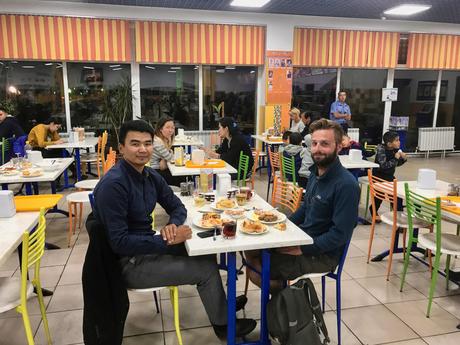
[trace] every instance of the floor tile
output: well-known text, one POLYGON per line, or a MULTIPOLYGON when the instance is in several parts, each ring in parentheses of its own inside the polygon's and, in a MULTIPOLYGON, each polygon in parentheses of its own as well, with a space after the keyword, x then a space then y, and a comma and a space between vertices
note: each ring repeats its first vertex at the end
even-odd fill
POLYGON ((79 264, 70 264, 66 265, 61 278, 59 281, 59 285, 80 284, 82 280, 82 272, 83 264, 81 263, 79 264))
POLYGON ((58 285, 55 290, 47 309, 48 312, 54 312, 72 310, 79 309, 83 309, 83 293, 81 284, 77 284, 75 285, 58 285))
MULTIPOLYGON (((419 291, 427 297, 429 296, 429 291, 431 283, 431 276, 428 271, 424 272, 410 273, 406 274, 406 282, 419 291)), ((448 290, 446 290, 446 282, 443 276, 439 275, 437 281, 434 293, 434 297, 446 296, 460 294, 460 288, 458 285, 451 283, 448 290)))
POLYGON ((415 301, 387 304, 385 305, 390 310, 415 331, 419 335, 423 337, 445 333, 455 331, 459 320, 433 302, 430 317, 431 318, 426 318, 427 300, 423 300, 421 301, 415 301))
POLYGON ((344 269, 342 269, 354 279, 359 278, 369 277, 382 276, 382 277, 386 275, 386 267, 381 264, 382 263, 376 262, 371 262, 370 261, 368 265, 363 257, 357 257, 353 258, 348 258, 345 262, 344 269))
POLYGON ((460 335, 459 331, 454 333, 446 334, 429 337, 423 338, 425 342, 426 342, 430 345, 458 345, 460 340, 460 335))
POLYGON ((124 336, 138 335, 143 334, 163 331, 162 321, 162 317, 161 313, 157 313, 152 304, 142 303, 131 303, 125 325, 124 336))
MULTIPOLYGON (((226 344, 226 340, 220 340, 214 333, 212 327, 206 327, 200 328, 189 329, 181 331, 182 338, 183 344, 192 345, 200 345, 204 344, 209 345, 221 345, 226 344)), ((177 337, 175 332, 165 332, 165 345, 179 345, 177 337)))
POLYGON ((434 302, 449 312, 460 320, 460 295, 453 295, 455 296, 450 296, 435 298, 433 300, 434 302))
POLYGON ((418 339, 406 340, 408 341, 395 342, 387 343, 387 345, 426 345, 427 343, 420 338, 416 338, 418 339))
POLYGON ((400 341, 416 338, 417 334, 413 331, 403 322, 383 305, 375 305, 377 306, 372 306, 348 309, 342 310, 342 321, 349 327, 362 343, 367 344, 376 344, 400 341))
MULTIPOLYGON (((4 318, 0 319, 0 345, 22 345, 27 344, 27 339, 25 333, 22 317, 18 317, 10 318, 4 318)), ((35 333, 39 325, 41 318, 40 316, 30 316, 32 332, 35 333)))
POLYGON ((46 250, 41 260, 41 267, 50 266, 64 265, 66 264, 68 259, 71 252, 71 248, 66 248, 64 249, 46 250))
MULTIPOLYGON (((342 297, 341 300, 342 305, 342 309, 350 308, 373 305, 379 304, 379 301, 368 292, 355 281, 353 280, 346 281, 342 281, 341 286, 342 297)), ((336 308, 336 285, 335 281, 329 280, 326 284, 326 300, 333 310, 337 309, 336 308)))
POLYGON ((376 277, 362 278, 356 279, 356 282, 363 287, 376 298, 379 302, 384 303, 388 303, 405 301, 418 300, 424 300, 427 298, 417 290, 413 288, 408 284, 406 284, 405 289, 400 293, 400 280, 398 276, 391 276, 390 281, 386 281, 385 277, 376 277))
MULTIPOLYGON (((206 313, 203 305, 199 297, 189 297, 185 298, 179 298, 179 316, 181 329, 185 329, 192 328, 209 326, 210 322, 206 313)), ((162 301, 161 306, 162 306, 164 330, 167 331, 174 331, 173 310, 171 304, 167 301, 162 301)))
POLYGON ((164 339, 163 332, 159 333, 154 333, 143 335, 124 337, 122 345, 163 345, 164 343, 164 339))
MULTIPOLYGON (((338 344, 337 324, 337 314, 332 311, 323 314, 324 320, 326 324, 328 332, 331 342, 330 344, 338 344)), ((341 345, 360 345, 361 343, 342 321, 341 324, 341 345)))
MULTIPOLYGON (((68 311, 53 313, 47 313, 47 316, 52 339, 54 345, 63 345, 74 344, 83 342, 82 326, 83 318, 83 310, 74 310, 72 311, 68 311)), ((46 338, 42 327, 40 327, 38 333, 37 331, 36 340, 37 344, 46 344, 46 338)))

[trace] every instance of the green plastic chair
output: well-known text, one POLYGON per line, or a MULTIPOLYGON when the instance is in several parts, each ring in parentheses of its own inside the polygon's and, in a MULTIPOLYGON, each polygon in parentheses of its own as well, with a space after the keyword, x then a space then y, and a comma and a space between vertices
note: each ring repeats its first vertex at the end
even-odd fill
POLYGON ((5 158, 6 154, 9 152, 10 148, 10 144, 8 139, 6 138, 2 138, 1 143, 2 143, 1 148, 2 159, 1 164, 2 165, 6 163, 5 158))
POLYGON ((289 157, 287 157, 282 154, 280 154, 281 162, 281 171, 283 179, 283 181, 289 181, 287 177, 288 175, 292 176, 292 181, 294 185, 297 185, 296 176, 295 164, 295 160, 293 156, 289 157))
POLYGON ((240 155, 238 167, 237 180, 237 186, 239 187, 246 186, 247 172, 248 174, 250 156, 245 155, 244 156, 243 151, 240 151, 240 155))
POLYGON ((403 273, 401 279, 400 291, 402 291, 409 263, 412 245, 416 243, 425 248, 435 253, 434 265, 432 271, 429 299, 426 316, 429 317, 431 309, 433 296, 437 281, 440 263, 441 254, 447 254, 446 265, 446 289, 449 289, 449 272, 451 255, 456 255, 460 254, 460 237, 454 234, 442 233, 441 228, 441 202, 439 197, 435 200, 426 198, 413 192, 409 188, 408 183, 405 183, 406 207, 408 218, 409 241, 407 245, 405 256, 403 273), (419 234, 418 238, 414 237, 413 217, 424 221, 433 225, 434 232, 423 234, 419 234))

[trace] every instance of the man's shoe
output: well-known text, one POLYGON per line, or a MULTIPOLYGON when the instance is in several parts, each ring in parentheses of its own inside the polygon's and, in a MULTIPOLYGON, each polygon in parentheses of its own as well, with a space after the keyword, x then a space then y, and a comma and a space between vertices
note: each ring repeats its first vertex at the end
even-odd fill
POLYGON ((236 297, 236 312, 240 311, 240 310, 244 309, 245 306, 248 300, 248 299, 246 295, 241 295, 236 297))
MULTIPOLYGON (((238 337, 242 337, 248 334, 254 330, 257 324, 255 320, 243 318, 244 319, 236 319, 236 332, 235 336, 238 337)), ((213 328, 216 335, 219 339, 225 340, 227 337, 227 325, 213 325, 213 328)))

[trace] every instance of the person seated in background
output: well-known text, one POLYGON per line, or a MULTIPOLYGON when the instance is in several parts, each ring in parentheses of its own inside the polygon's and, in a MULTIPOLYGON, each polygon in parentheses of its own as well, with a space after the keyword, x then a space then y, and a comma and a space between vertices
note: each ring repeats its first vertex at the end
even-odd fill
POLYGON ((353 140, 346 134, 344 134, 342 140, 342 148, 340 152, 339 151, 339 155, 349 155, 349 151, 352 149, 362 150, 362 149, 361 145, 357 142, 353 140))
POLYGON ((0 105, 0 140, 3 138, 10 138, 14 137, 18 138, 25 135, 24 131, 19 124, 16 118, 9 115, 4 107, 0 105))
POLYGON ((291 126, 289 130, 292 132, 296 132, 301 133, 303 130, 305 126, 300 117, 300 110, 294 107, 289 111, 289 115, 291 120, 291 126))
MULTIPOLYGON (((219 125, 218 134, 222 141, 220 147, 215 151, 205 147, 201 148, 212 158, 220 158, 236 169, 238 168, 241 151, 244 155, 249 156, 248 176, 250 174, 254 161, 251 149, 244 137, 240 132, 236 122, 230 117, 224 117, 219 119, 219 125)), ((232 179, 236 179, 238 174, 232 174, 232 179)))
MULTIPOLYGON (((383 144, 378 144, 375 157, 375 163, 379 164, 379 168, 373 168, 373 175, 387 181, 393 181, 395 178, 394 174, 395 174, 396 167, 403 165, 407 160, 407 156, 400 148, 400 142, 399 135, 395 132, 389 131, 383 134, 383 144)), ((377 221, 381 221, 378 215, 378 210, 383 200, 375 199, 376 213, 376 217, 377 221)), ((402 210, 402 200, 398 198, 398 210, 402 210)), ((372 205, 369 208, 372 215, 372 205)))
POLYGON ((290 135, 292 132, 288 130, 282 134, 282 140, 283 144, 279 146, 279 152, 282 152, 284 149, 289 143, 289 139, 290 135))
POLYGON ((174 119, 170 117, 161 117, 156 126, 153 144, 153 153, 150 162, 150 167, 156 170, 166 181, 170 185, 179 186, 184 179, 179 177, 172 176, 166 163, 171 161, 174 157, 172 146, 175 135, 175 130, 174 119))
POLYGON ((44 158, 58 158, 62 157, 62 149, 46 149, 46 145, 47 146, 55 144, 60 144, 64 142, 59 136, 58 132, 61 127, 62 123, 61 119, 57 117, 51 117, 43 124, 39 124, 32 128, 28 136, 29 145, 35 150, 41 151, 44 158))
POLYGON ((304 125, 304 127, 302 131, 300 133, 303 139, 308 133, 309 135, 309 126, 312 121, 311 114, 310 112, 304 111, 300 113, 300 116, 301 120, 304 125))
POLYGON ((311 134, 307 134, 304 138, 305 150, 302 160, 300 168, 298 171, 299 176, 298 180, 299 186, 300 186, 305 189, 306 189, 307 183, 311 173, 310 171, 310 167, 314 164, 312 157, 311 150, 311 134))
MULTIPOLYGON (((284 150, 282 152, 283 158, 289 159, 293 157, 294 159, 295 171, 295 175, 296 181, 299 181, 299 172, 301 165, 303 157, 306 153, 306 149, 302 145, 302 137, 299 132, 294 132, 289 135, 289 144, 285 146, 284 150)), ((293 178, 292 174, 286 174, 287 181, 293 181, 294 176, 293 178)))
MULTIPOLYGON (((146 165, 150 160, 153 152, 154 130, 146 121, 134 120, 123 123, 119 135, 120 140, 119 151, 123 158, 105 174, 94 190, 94 215, 106 231, 109 244, 113 252, 119 257, 118 261, 121 267, 121 274, 126 287, 139 289, 174 285, 196 285, 207 314, 216 334, 220 338, 225 338, 227 334, 227 301, 215 255, 188 256, 184 244, 186 240, 191 238, 192 232, 189 226, 183 225, 187 217, 187 210, 181 201, 158 173, 146 165), (158 202, 169 216, 168 223, 157 233, 152 230, 152 212, 158 202)), ((256 322, 251 319, 237 319, 236 332, 238 337, 248 334, 255 328, 256 322)))

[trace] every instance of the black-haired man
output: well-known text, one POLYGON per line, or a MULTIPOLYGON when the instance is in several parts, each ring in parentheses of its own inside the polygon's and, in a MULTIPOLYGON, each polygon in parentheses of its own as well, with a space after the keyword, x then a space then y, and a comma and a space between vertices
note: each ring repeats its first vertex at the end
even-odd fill
MULTIPOLYGON (((196 285, 203 304, 216 333, 221 339, 226 337, 227 314, 226 309, 227 302, 215 256, 204 256, 188 257, 183 243, 191 237, 191 228, 183 224, 187 216, 187 210, 162 177, 154 170, 144 165, 149 162, 152 155, 154 130, 149 124, 141 120, 125 122, 120 129, 119 137, 120 141, 119 150, 123 157, 100 181, 94 191, 95 202, 94 209, 95 218, 107 229, 109 243, 114 253, 119 256, 119 261, 126 286, 132 288, 147 288, 174 285, 196 285), (152 229, 152 212, 157 202, 165 209, 169 216, 168 224, 160 230, 160 234, 156 234, 152 229)), ((237 336, 246 335, 256 327, 256 321, 248 319, 239 319, 237 323, 237 336)))
POLYGON ((11 116, 8 115, 6 109, 1 106, 0 107, 0 139, 3 138, 8 138, 15 137, 17 138, 24 135, 24 131, 23 130, 16 119, 11 116))

